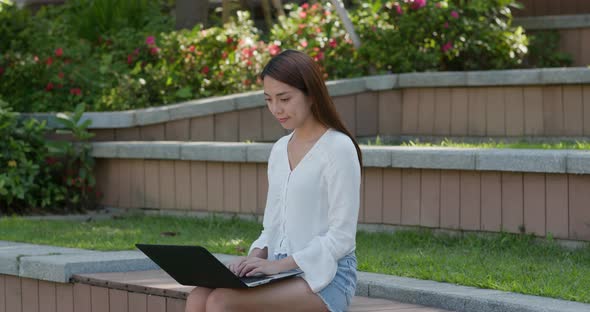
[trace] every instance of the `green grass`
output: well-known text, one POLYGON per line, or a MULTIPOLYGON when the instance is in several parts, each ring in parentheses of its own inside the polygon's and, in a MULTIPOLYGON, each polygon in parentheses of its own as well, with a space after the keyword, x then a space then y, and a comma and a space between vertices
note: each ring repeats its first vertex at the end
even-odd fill
POLYGON ((514 142, 492 141, 476 143, 458 142, 445 138, 440 143, 436 143, 415 141, 404 142, 397 144, 386 144, 378 137, 373 141, 369 140, 366 145, 375 146, 406 146, 429 147, 444 147, 467 148, 494 148, 507 149, 505 148, 514 149, 559 149, 590 150, 590 142, 580 141, 568 141, 548 143, 538 143, 522 141, 520 142, 514 142))
MULTIPOLYGON (((572 300, 590 303, 590 246, 574 250, 564 248, 550 240, 539 241, 527 235, 502 234, 486 236, 466 235, 462 237, 439 234, 435 235, 425 229, 390 233, 373 233, 359 232, 357 236, 357 253, 359 270, 363 271, 448 282, 464 285, 572 300)), ((217 218, 198 219, 192 218, 142 216, 90 222, 62 221, 36 221, 19 218, 0 218, 0 240, 5 240, 100 250, 132 250, 136 242, 167 244, 200 244, 214 252, 244 255, 262 228, 257 222, 234 219, 228 220, 217 218)))

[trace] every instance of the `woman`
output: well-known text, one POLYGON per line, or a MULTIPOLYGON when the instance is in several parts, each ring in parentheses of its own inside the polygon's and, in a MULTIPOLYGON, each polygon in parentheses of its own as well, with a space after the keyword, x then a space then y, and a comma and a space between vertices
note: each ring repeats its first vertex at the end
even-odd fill
POLYGON ((355 239, 360 197, 361 155, 359 146, 339 118, 321 75, 318 65, 306 54, 291 50, 286 50, 269 61, 261 74, 264 86, 265 100, 270 111, 284 128, 294 130, 274 143, 268 162, 269 186, 261 236, 252 244, 247 257, 238 258, 228 265, 231 271, 240 276, 251 276, 257 274, 273 274, 297 268, 305 272, 301 277, 291 278, 266 285, 248 289, 211 289, 196 287, 187 298, 187 311, 346 311, 356 288, 356 272, 355 239))

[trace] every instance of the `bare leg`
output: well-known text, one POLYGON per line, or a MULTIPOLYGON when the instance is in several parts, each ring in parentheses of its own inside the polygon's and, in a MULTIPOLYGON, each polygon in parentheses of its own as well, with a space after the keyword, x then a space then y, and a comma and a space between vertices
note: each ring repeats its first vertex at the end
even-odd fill
POLYGON ((212 291, 212 289, 203 287, 195 287, 191 292, 188 297, 186 301, 186 305, 185 312, 206 312, 206 303, 209 295, 212 291))
POLYGON ((307 283, 301 278, 292 278, 270 284, 249 289, 214 289, 208 296, 206 303, 206 312, 232 311, 302 311, 319 312, 327 311, 327 307, 318 295, 312 292, 307 283))

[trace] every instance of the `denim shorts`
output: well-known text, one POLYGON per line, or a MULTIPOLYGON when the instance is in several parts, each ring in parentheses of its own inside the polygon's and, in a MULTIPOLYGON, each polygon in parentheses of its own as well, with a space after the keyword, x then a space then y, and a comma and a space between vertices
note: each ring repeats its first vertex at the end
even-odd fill
MULTIPOLYGON (((356 288, 357 276, 356 270, 357 266, 357 259, 354 251, 339 260, 336 274, 332 281, 324 288, 317 293, 326 305, 329 311, 334 312, 343 312, 347 310, 355 293, 356 288)), ((279 260, 288 256, 285 254, 275 255, 275 259, 279 260)))

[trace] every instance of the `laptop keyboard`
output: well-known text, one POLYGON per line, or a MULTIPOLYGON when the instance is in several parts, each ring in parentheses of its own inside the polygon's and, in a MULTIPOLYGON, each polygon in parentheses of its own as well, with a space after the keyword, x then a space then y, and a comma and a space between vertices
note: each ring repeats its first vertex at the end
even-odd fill
POLYGON ((245 283, 250 283, 255 282, 269 278, 266 276, 254 276, 252 277, 241 277, 240 280, 245 283))

